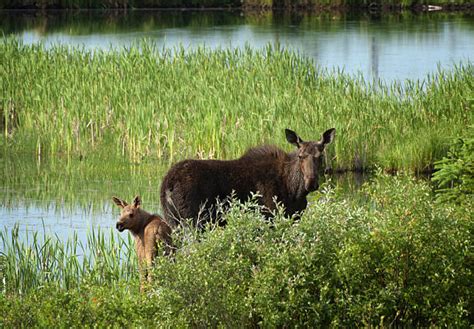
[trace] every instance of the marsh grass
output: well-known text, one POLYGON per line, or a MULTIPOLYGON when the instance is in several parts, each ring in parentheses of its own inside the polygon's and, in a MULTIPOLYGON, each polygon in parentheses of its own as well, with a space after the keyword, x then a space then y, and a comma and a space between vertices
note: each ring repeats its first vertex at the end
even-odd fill
POLYGON ((124 280, 128 281, 132 284, 139 279, 136 268, 137 262, 133 248, 133 240, 128 234, 127 238, 123 238, 114 231, 93 230, 88 233, 87 242, 80 241, 75 233, 66 240, 62 239, 58 236, 36 231, 31 234, 19 234, 19 226, 17 225, 11 229, 5 228, 0 233, 1 250, 0 255, 0 267, 2 271, 0 286, 0 290, 6 293, 24 294, 46 285, 54 285, 61 289, 68 289, 79 288, 83 285, 113 285, 124 280))
POLYGON ((193 50, 182 48, 166 49, 149 42, 143 42, 126 49, 93 52, 59 45, 49 49, 40 44, 28 46, 8 37, 0 44, 1 106, 3 119, 1 145, 10 152, 21 151, 41 157, 54 156, 72 157, 93 154, 112 154, 137 162, 152 158, 164 163, 172 163, 186 157, 215 158, 232 158, 241 155, 246 148, 263 143, 273 143, 290 150, 284 138, 283 129, 289 126, 306 139, 317 138, 327 127, 337 127, 337 136, 327 155, 328 163, 334 169, 364 170, 378 164, 387 169, 407 169, 421 171, 431 168, 433 162, 446 153, 450 138, 459 134, 472 122, 473 67, 471 63, 459 64, 450 71, 441 70, 422 81, 396 82, 392 84, 374 83, 336 71, 323 71, 310 60, 280 48, 211 50, 203 48, 193 50))

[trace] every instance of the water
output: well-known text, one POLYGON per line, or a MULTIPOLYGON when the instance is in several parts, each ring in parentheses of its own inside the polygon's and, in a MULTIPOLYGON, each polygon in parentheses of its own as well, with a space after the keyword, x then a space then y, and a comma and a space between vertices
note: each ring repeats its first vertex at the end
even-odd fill
MULTIPOLYGON (((103 159, 39 159, 26 156, 21 158, 3 153, 0 158, 1 181, 0 196, 0 230, 11 230, 15 225, 19 225, 19 236, 22 241, 30 240, 34 232, 45 232, 49 235, 55 235, 64 242, 76 232, 80 241, 85 244, 88 234, 92 229, 114 230, 119 211, 112 201, 114 195, 129 201, 137 194, 142 196, 144 208, 152 212, 159 212, 159 182, 166 168, 153 161, 139 165, 117 159, 107 161, 103 159)), ((122 233, 123 238, 129 233, 122 233)), ((0 242, 0 252, 2 247, 0 242)))
MULTIPOLYGON (((104 49, 126 47, 143 38, 150 38, 162 47, 174 47, 181 45, 189 49, 204 45, 211 48, 244 47, 262 48, 269 43, 291 49, 314 59, 315 63, 329 69, 342 69, 352 74, 361 74, 367 79, 381 79, 387 81, 424 78, 439 67, 448 68, 459 61, 471 60, 474 53, 474 16, 461 14, 426 13, 417 15, 409 13, 380 16, 361 14, 249 14, 222 11, 206 12, 150 12, 107 13, 95 12, 39 15, 0 12, 0 32, 7 36, 14 35, 27 44, 42 42, 48 47, 57 44, 84 47, 88 49, 104 49)), ((35 231, 45 231, 65 240, 75 231, 81 241, 86 241, 86 233, 94 228, 113 229, 118 212, 110 199, 114 195, 128 200, 138 193, 144 199, 144 208, 152 212, 159 212, 159 182, 166 168, 151 164, 110 163, 103 161, 60 160, 47 162, 26 158, 21 160, 4 154, 0 155, 0 229, 9 229, 18 224, 23 238, 35 231)), ((359 183, 349 178, 351 188, 356 188, 359 183)))
POLYGON ((233 11, 133 11, 108 13, 100 12, 50 14, 46 16, 20 15, 9 13, 0 14, 0 31, 7 35, 15 35, 27 44, 42 42, 48 47, 59 44, 84 47, 88 49, 108 49, 112 47, 126 47, 144 38, 152 39, 158 46, 170 48, 182 45, 186 48, 194 48, 204 45, 210 48, 232 48, 249 46, 253 48, 262 48, 268 44, 279 45, 314 59, 317 64, 330 69, 341 69, 352 74, 361 74, 367 79, 379 79, 389 82, 408 79, 424 79, 426 75, 435 72, 439 66, 449 68, 454 64, 472 59, 474 52, 474 14, 450 14, 434 12, 415 14, 411 13, 378 15, 360 14, 314 14, 302 13, 294 14, 274 13, 250 14, 233 11))

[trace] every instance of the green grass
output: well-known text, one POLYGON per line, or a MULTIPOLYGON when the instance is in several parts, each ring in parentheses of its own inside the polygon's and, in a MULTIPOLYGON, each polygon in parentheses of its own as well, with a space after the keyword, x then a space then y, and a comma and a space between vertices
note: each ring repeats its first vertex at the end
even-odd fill
POLYGON ((82 267, 75 256, 83 252, 74 237, 64 246, 55 242, 56 238, 38 235, 28 243, 19 241, 15 230, 1 232, 0 239, 4 252, 0 257, 0 325, 7 327, 39 326, 48 327, 59 323, 64 327, 105 326, 215 327, 219 326, 308 327, 398 326, 421 327, 468 327, 473 320, 473 219, 469 209, 463 206, 436 202, 429 184, 404 175, 390 176, 379 175, 361 190, 365 197, 364 204, 339 194, 338 190, 326 187, 297 223, 278 215, 271 226, 263 219, 255 205, 234 204, 227 215, 228 227, 215 228, 199 234, 191 232, 177 232, 175 238, 179 248, 173 261, 159 257, 154 267, 155 282, 143 294, 139 294, 134 252, 119 246, 130 246, 131 241, 115 240, 106 243, 107 234, 91 232, 87 248, 93 252, 82 267))
POLYGON ((14 293, 22 296, 48 284, 65 290, 79 288, 85 284, 98 285, 114 285, 125 280, 131 284, 138 283, 137 261, 132 237, 128 234, 128 239, 122 238, 117 232, 111 231, 107 233, 100 230, 89 231, 86 244, 78 240, 77 234, 74 234, 65 241, 59 237, 37 232, 26 232, 22 238, 19 234, 19 225, 9 229, 0 230, 0 256, 1 279, 3 279, 1 286, 3 293, 14 293))
POLYGON ((320 69, 310 60, 280 49, 253 50, 249 48, 239 50, 177 49, 160 49, 154 44, 145 42, 127 49, 93 52, 61 46, 46 49, 41 45, 26 46, 14 39, 6 38, 0 44, 1 135, 0 144, 4 152, 28 154, 37 157, 77 158, 87 156, 124 158, 136 162, 152 159, 168 164, 187 157, 214 158, 231 158, 239 156, 249 147, 265 143, 277 144, 291 151, 284 137, 284 127, 294 129, 305 139, 318 139, 325 129, 336 126, 337 134, 334 144, 328 148, 329 163, 333 168, 363 170, 377 165, 387 169, 406 169, 420 171, 428 169, 447 152, 449 141, 464 132, 473 121, 472 101, 474 79, 472 63, 459 64, 451 71, 440 70, 422 81, 396 82, 390 85, 369 83, 362 78, 320 69))

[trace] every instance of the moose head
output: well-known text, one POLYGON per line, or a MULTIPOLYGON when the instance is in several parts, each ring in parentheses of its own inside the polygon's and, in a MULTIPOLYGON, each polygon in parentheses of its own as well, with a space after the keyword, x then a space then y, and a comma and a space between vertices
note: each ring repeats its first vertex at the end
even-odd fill
POLYGON ((320 140, 318 141, 304 141, 293 131, 289 129, 285 129, 285 132, 287 141, 297 147, 296 156, 296 160, 299 169, 303 177, 305 191, 309 193, 318 189, 319 187, 318 177, 322 162, 323 152, 326 146, 333 141, 335 134, 335 128, 331 128, 324 132, 320 140))
POLYGON ((116 197, 112 197, 115 204, 121 208, 120 216, 116 224, 116 228, 121 232, 127 229, 133 232, 138 224, 140 223, 141 219, 141 214, 140 210, 141 200, 139 196, 136 196, 130 206, 127 202, 116 197))

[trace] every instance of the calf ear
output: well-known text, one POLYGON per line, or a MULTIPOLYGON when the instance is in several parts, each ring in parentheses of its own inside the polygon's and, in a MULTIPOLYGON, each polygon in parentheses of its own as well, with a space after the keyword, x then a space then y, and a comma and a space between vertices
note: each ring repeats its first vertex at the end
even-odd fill
POLYGON ((300 147, 300 144, 303 143, 303 140, 293 131, 289 129, 285 129, 286 138, 288 142, 296 146, 296 147, 300 147))
POLYGON ((114 196, 115 197, 112 197, 113 200, 115 204, 121 208, 123 208, 127 206, 128 205, 125 201, 118 198, 114 196))
POLYGON ((138 208, 141 204, 141 200, 140 196, 137 195, 134 199, 133 202, 135 208, 138 208))
POLYGON ((331 128, 324 132, 322 136, 321 141, 325 147, 328 143, 329 144, 334 140, 335 134, 336 129, 335 128, 331 128))

